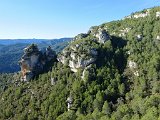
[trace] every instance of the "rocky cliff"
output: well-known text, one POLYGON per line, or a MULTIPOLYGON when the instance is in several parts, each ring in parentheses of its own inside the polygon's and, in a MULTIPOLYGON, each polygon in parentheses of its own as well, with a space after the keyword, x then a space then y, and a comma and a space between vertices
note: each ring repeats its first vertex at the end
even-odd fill
POLYGON ((24 55, 22 56, 20 61, 19 62, 21 69, 22 75, 22 79, 20 80, 24 81, 28 81, 34 77, 36 75, 42 72, 43 70, 44 72, 44 66, 50 61, 54 59, 55 59, 56 55, 54 51, 52 50, 50 46, 43 51, 40 51, 37 46, 38 45, 33 44, 29 46, 24 49, 24 55))
MULTIPOLYGON (((149 15, 145 17, 133 18, 109 22, 96 27, 91 28, 88 33, 84 33, 77 35, 71 43, 59 54, 57 58, 59 62, 51 60, 55 54, 52 55, 49 48, 43 51, 39 50, 34 44, 25 49, 25 53, 21 60, 21 66, 23 75, 23 79, 33 75, 38 75, 41 70, 52 67, 52 70, 35 77, 36 78, 28 83, 19 82, 19 74, 9 77, 0 73, 0 119, 5 120, 13 119, 14 120, 20 119, 29 120, 49 119, 58 120, 89 120, 87 119, 97 120, 158 120, 160 115, 159 105, 160 105, 160 59, 160 33, 160 18, 156 16, 156 12, 160 11, 160 7, 151 9, 149 15), (111 35, 111 40, 104 38, 104 42, 100 42, 100 32, 104 37, 111 35)), ((137 14, 145 13, 145 11, 136 13, 137 14)))
MULTIPOLYGON (((99 27, 91 27, 87 33, 83 33, 76 35, 70 45, 67 47, 58 55, 57 60, 63 64, 68 66, 69 68, 70 66, 71 71, 76 72, 80 69, 85 70, 85 68, 96 61, 98 55, 98 51, 96 46, 99 46, 99 44, 103 44, 107 41, 110 40, 110 36, 106 30, 99 27)), ((50 60, 56 59, 56 55, 54 51, 51 48, 51 47, 46 48, 46 50, 42 51, 39 50, 37 46, 38 45, 33 44, 24 49, 24 54, 19 62, 21 67, 22 77, 22 81, 28 81, 34 77, 36 75, 37 75, 43 71, 44 71, 44 66, 46 66, 47 62, 52 61, 50 60)), ((82 75, 82 79, 83 77, 85 75, 82 75)))
POLYGON ((79 34, 74 38, 72 43, 58 55, 57 60, 63 64, 69 66, 72 72, 77 72, 79 68, 80 69, 85 70, 86 67, 95 62, 98 56, 98 50, 97 45, 98 47, 100 43, 101 44, 103 45, 106 41, 110 40, 110 36, 107 31, 99 27, 91 27, 88 32, 89 33, 83 33, 79 34))

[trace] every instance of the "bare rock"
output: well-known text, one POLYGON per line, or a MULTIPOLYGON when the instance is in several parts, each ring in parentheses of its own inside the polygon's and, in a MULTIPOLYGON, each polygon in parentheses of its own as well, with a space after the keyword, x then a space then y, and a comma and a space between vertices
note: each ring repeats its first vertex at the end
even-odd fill
POLYGON ((160 11, 158 11, 157 10, 156 15, 157 18, 160 17, 160 11))
POLYGON ((138 77, 139 75, 138 67, 136 62, 132 61, 129 61, 128 65, 130 69, 133 73, 134 75, 138 77))
POLYGON ((159 35, 155 38, 158 40, 160 40, 160 36, 159 35))
POLYGON ((96 49, 87 47, 86 47, 83 45, 87 43, 80 43, 82 44, 77 45, 79 44, 75 44, 70 46, 66 49, 63 50, 61 54, 58 55, 57 60, 63 64, 69 66, 71 69, 71 71, 76 72, 77 72, 79 68, 83 69, 89 65, 96 61, 98 53, 96 49))
POLYGON ((97 32, 96 36, 98 39, 99 44, 100 43, 104 43, 109 40, 110 40, 110 35, 103 29, 99 28, 98 33, 97 32))
POLYGON ((52 47, 48 47, 45 52, 39 51, 38 47, 36 46, 38 45, 33 44, 29 46, 24 49, 24 54, 19 62, 21 69, 22 76, 21 80, 24 81, 28 81, 33 78, 44 70, 43 67, 44 69, 44 67, 47 63, 48 62, 53 59, 55 59, 56 55, 54 51, 50 48, 52 47))
POLYGON ((71 111, 72 104, 73 106, 73 98, 70 96, 69 96, 66 101, 67 103, 68 112, 70 109, 71 111))
POLYGON ((132 69, 133 68, 137 68, 137 66, 136 62, 132 61, 129 61, 128 65, 130 69, 131 68, 132 69))
POLYGON ((141 18, 142 16, 142 18, 146 17, 150 15, 150 9, 147 9, 146 12, 142 13, 135 14, 131 17, 138 19, 136 18, 141 18))
POLYGON ((143 36, 140 34, 139 34, 136 36, 137 40, 140 40, 138 41, 142 40, 143 36))

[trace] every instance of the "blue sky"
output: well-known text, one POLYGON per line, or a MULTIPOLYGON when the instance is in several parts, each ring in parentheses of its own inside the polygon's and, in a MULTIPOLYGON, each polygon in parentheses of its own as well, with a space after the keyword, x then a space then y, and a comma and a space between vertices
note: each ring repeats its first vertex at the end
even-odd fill
POLYGON ((48 39, 66 37, 73 37, 79 33, 86 32, 92 26, 102 24, 102 23, 123 18, 123 17, 128 15, 133 12, 156 6, 160 6, 160 0, 0 0, 0 39, 9 38, 7 39, 30 38, 46 38, 48 39))

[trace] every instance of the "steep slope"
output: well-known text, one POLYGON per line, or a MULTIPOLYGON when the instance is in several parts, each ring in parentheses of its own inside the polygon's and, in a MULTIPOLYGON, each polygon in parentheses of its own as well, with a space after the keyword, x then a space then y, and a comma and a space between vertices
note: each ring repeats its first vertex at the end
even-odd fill
POLYGON ((122 20, 105 23, 99 26, 91 27, 87 34, 80 34, 75 37, 73 42, 60 53, 58 55, 57 60, 60 62, 53 62, 52 70, 46 73, 41 74, 28 82, 20 82, 20 73, 14 74, 12 84, 8 84, 6 89, 1 92, 0 101, 1 106, 0 109, 0 119, 42 119, 55 120, 53 119, 62 120, 114 120, 136 120, 140 119, 145 120, 155 120, 160 119, 160 95, 159 97, 160 89, 160 41, 158 36, 160 36, 160 17, 158 14, 160 10, 159 6, 154 8, 145 10, 138 12, 126 17, 122 20))

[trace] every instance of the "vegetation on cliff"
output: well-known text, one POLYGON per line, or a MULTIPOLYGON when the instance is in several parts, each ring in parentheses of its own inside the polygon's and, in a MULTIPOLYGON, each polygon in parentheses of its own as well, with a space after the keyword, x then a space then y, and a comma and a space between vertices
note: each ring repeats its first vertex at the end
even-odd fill
MULTIPOLYGON (((93 32, 89 32, 87 36, 85 35, 72 42, 64 51, 69 52, 65 57, 67 59, 72 59, 70 55, 71 50, 70 47, 78 44, 80 47, 77 51, 76 55, 78 56, 82 54, 90 55, 89 52, 82 52, 93 48, 97 51, 96 60, 83 68, 79 67, 76 72, 73 72, 68 64, 63 64, 63 62, 54 62, 51 71, 41 74, 28 82, 21 82, 19 73, 14 74, 10 84, 6 84, 6 89, 0 92, 0 119, 18 119, 23 120, 27 119, 32 120, 38 119, 55 120, 110 120, 136 120, 140 119, 145 120, 159 120, 160 118, 160 67, 160 36, 160 17, 155 14, 160 11, 160 7, 156 7, 149 10, 145 10, 135 14, 140 14, 147 11, 147 16, 135 18, 133 17, 128 17, 122 20, 109 22, 92 28, 93 32), (97 33, 99 28, 107 31, 111 38, 103 43, 97 41, 100 37, 94 36, 94 32, 97 33), (83 76, 84 68, 85 70, 85 75, 83 76), (86 43, 81 46, 80 43, 86 43)), ((5 75, 1 75, 1 81, 8 79, 5 75)), ((63 52, 58 55, 64 54, 63 52)), ((75 57, 76 60, 78 57, 75 57)))

